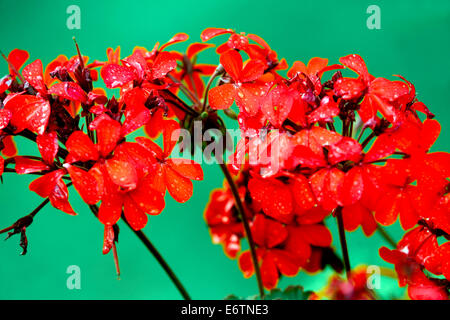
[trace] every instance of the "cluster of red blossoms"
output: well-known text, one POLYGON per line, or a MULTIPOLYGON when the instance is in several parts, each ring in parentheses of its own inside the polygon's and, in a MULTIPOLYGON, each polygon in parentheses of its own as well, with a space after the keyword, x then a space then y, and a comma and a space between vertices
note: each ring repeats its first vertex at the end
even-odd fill
MULTIPOLYGON (((382 247, 379 252, 382 258, 395 266, 401 287, 407 285, 411 299, 448 299, 450 287, 450 201, 450 154, 442 152, 428 152, 440 133, 440 126, 426 106, 417 100, 414 85, 401 76, 391 80, 371 75, 361 57, 355 54, 342 57, 339 64, 329 65, 326 58, 312 58, 307 65, 297 60, 290 68, 260 36, 219 28, 208 28, 200 35, 203 42, 189 44, 185 53, 167 50, 168 46, 188 40, 188 35, 180 33, 163 45, 157 43, 151 51, 137 46, 131 55, 121 60, 120 48, 107 50, 107 61, 91 61, 80 53, 69 59, 60 55, 44 69, 40 59, 26 65, 29 56, 26 51, 15 49, 6 57, 10 73, 0 80, 0 173, 34 174, 40 176, 28 187, 56 208, 70 214, 75 214, 69 201, 68 186, 72 185, 105 227, 103 253, 115 247, 118 230, 115 226, 121 217, 135 230, 141 230, 148 222, 147 214, 156 215, 164 210, 166 189, 177 202, 186 202, 193 194, 193 180, 203 180, 203 172, 199 164, 190 159, 173 159, 171 155, 178 141, 179 128, 193 130, 195 121, 201 121, 203 130, 214 128, 226 132, 218 110, 238 121, 241 137, 227 165, 220 165, 227 178, 223 188, 213 191, 204 215, 214 242, 222 244, 227 256, 237 258, 245 278, 255 274, 266 289, 275 288, 281 275, 294 276, 302 269, 312 273, 329 266, 340 272, 344 265, 349 277, 348 284, 334 283, 336 297, 347 296, 339 293, 351 283, 356 283, 353 297, 374 298, 370 292, 364 290, 363 277, 351 271, 345 243, 345 231, 352 231, 361 226, 367 236, 399 219, 403 229, 409 230, 394 250, 382 247), (218 36, 227 36, 227 41, 216 48, 221 64, 213 65, 197 63, 199 53, 215 45, 206 42, 218 36), (331 215, 338 220, 344 264, 331 247, 332 235, 324 221, 331 215), (16 135, 34 141, 41 156, 18 155, 14 142, 16 135), (249 243, 249 250, 242 250, 241 241, 245 237, 249 243), (162 135, 162 148, 154 141, 162 135), (114 93, 110 99, 103 85, 114 93), (328 81, 322 78, 327 72, 332 74, 328 81), (237 115, 231 109, 235 103, 239 111, 237 115)), ((25 231, 33 219, 21 219, 1 232, 22 233, 22 245, 26 251, 25 231)))

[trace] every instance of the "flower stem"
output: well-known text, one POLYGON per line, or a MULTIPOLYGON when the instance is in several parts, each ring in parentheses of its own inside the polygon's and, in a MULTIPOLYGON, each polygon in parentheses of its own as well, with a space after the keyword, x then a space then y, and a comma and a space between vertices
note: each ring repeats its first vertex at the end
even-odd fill
POLYGON ((253 264, 257 281, 259 292, 261 299, 264 298, 264 289, 257 257, 255 246, 251 232, 250 227, 246 218, 244 208, 239 195, 237 187, 225 163, 219 162, 219 164, 224 174, 232 193, 235 200, 237 210, 240 217, 242 221, 245 231, 251 254, 253 264))
MULTIPOLYGON (((144 245, 155 258, 170 278, 177 288, 185 300, 191 300, 191 298, 182 284, 173 271, 158 251, 143 232, 141 230, 137 231, 133 229, 122 214, 122 219, 127 225, 137 236, 141 241, 144 245)), ((89 205, 90 209, 95 216, 98 217, 98 213, 99 209, 97 205, 89 205)))
POLYGON ((396 242, 393 239, 382 226, 378 224, 377 226, 377 230, 384 239, 389 243, 392 248, 396 248, 397 246, 396 242))
POLYGON ((346 271, 347 278, 349 278, 351 270, 350 262, 349 257, 346 239, 344 226, 342 214, 342 208, 343 207, 339 206, 335 209, 335 214, 337 221, 338 225, 339 235, 342 252, 344 262, 344 266, 346 271))
MULTIPOLYGON (((141 230, 137 231, 133 230, 136 235, 155 258, 170 278, 177 288, 178 290, 185 300, 191 300, 190 296, 178 278, 159 252, 150 241, 147 237, 141 230)), ((131 227, 125 219, 125 221, 130 228, 131 227)))
POLYGON ((204 97, 203 102, 202 111, 205 111, 207 105, 208 93, 212 84, 214 79, 218 76, 224 73, 225 71, 222 65, 220 64, 219 64, 214 72, 209 79, 204 93, 204 97))

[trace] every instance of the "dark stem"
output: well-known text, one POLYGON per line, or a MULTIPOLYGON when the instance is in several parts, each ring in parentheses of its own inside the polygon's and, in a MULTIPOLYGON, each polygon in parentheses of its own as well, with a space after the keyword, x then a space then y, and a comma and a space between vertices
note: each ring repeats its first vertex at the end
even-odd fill
POLYGON ((384 239, 388 242, 390 246, 394 249, 398 246, 397 245, 395 241, 387 232, 382 226, 378 224, 377 226, 377 230, 384 239))
POLYGON ((363 150, 368 144, 376 135, 373 131, 371 134, 370 132, 370 134, 361 144, 363 150))
POLYGON ((249 246, 258 286, 260 297, 264 299, 264 289, 257 257, 255 246, 251 232, 250 227, 247 220, 245 216, 245 211, 239 195, 237 187, 226 165, 223 161, 220 161, 219 164, 224 174, 233 195, 236 204, 236 208, 241 219, 245 230, 246 236, 249 246))
POLYGON ((342 208, 343 207, 339 206, 335 209, 335 214, 337 221, 338 225, 339 235, 342 252, 344 262, 344 266, 346 271, 347 278, 351 277, 350 276, 351 269, 348 251, 345 233, 344 224, 342 214, 342 208))
POLYGON ((203 102, 202 111, 204 111, 206 110, 208 95, 208 93, 213 82, 215 78, 225 72, 225 71, 222 65, 220 64, 219 64, 214 72, 211 76, 208 82, 205 90, 203 102))
POLYGON ((175 100, 179 104, 171 103, 174 105, 184 112, 188 113, 194 116, 198 116, 199 115, 197 111, 188 106, 185 102, 176 95, 171 92, 172 91, 165 89, 167 90, 163 90, 164 92, 165 93, 175 100))
MULTIPOLYGON (((48 173, 49 172, 33 172, 31 173, 27 173, 27 175, 37 175, 42 176, 48 173)), ((8 168, 4 168, 4 173, 17 173, 15 169, 8 168)), ((71 181, 71 178, 66 176, 63 176, 62 179, 66 180, 71 181)))
MULTIPOLYGON (((37 136, 36 134, 32 132, 27 129, 25 129, 16 135, 21 136, 30 140, 34 142, 36 142, 37 136)), ((58 151, 58 155, 59 157, 64 158, 68 155, 68 151, 59 147, 58 151)))
POLYGON ((172 75, 168 74, 168 77, 173 81, 178 84, 181 91, 195 104, 199 106, 201 105, 200 101, 198 99, 184 84, 179 81, 174 77, 172 75))
POLYGON ((48 204, 50 200, 49 199, 48 197, 47 199, 46 199, 37 207, 32 211, 29 215, 33 217, 44 207, 48 204))
MULTIPOLYGON (((158 262, 168 275, 179 291, 185 300, 191 300, 191 299, 185 288, 183 286, 180 281, 167 263, 158 251, 146 236, 141 230, 135 231, 130 225, 122 214, 122 219, 127 225, 138 237, 145 246, 158 262)), ((99 209, 97 205, 89 205, 90 209, 95 216, 98 217, 98 213, 99 209)))
POLYGON ((185 300, 191 300, 190 296, 178 278, 159 252, 150 241, 147 237, 141 230, 137 231, 133 230, 126 220, 124 219, 125 222, 141 241, 158 262, 170 278, 177 288, 178 290, 185 300))

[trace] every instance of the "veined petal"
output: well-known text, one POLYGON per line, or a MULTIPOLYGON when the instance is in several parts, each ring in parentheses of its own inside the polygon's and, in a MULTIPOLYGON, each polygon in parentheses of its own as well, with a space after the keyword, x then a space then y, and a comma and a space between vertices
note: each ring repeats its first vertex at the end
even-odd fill
POLYGON ((48 170, 51 168, 45 163, 41 161, 28 158, 26 157, 18 156, 14 158, 15 162, 15 169, 18 174, 26 174, 48 170))
POLYGON ((64 164, 72 180, 73 185, 80 195, 84 201, 88 204, 96 204, 100 200, 102 193, 99 187, 96 179, 90 173, 79 168, 68 164, 64 164))
POLYGON ((90 139, 84 132, 80 131, 76 131, 71 134, 66 143, 67 149, 73 157, 74 157, 79 161, 83 161, 96 160, 100 157, 98 151, 96 147, 90 139))
POLYGON ((40 59, 35 60, 35 61, 24 68, 22 74, 26 81, 35 89, 39 92, 43 94, 47 94, 47 89, 44 82, 43 75, 43 67, 42 63, 40 59))
POLYGON ((233 84, 225 84, 217 87, 212 88, 208 93, 208 97, 211 108, 218 110, 226 109, 230 107, 233 103, 235 98, 235 94, 236 90, 233 84))
POLYGON ((136 231, 141 229, 145 227, 148 221, 148 217, 130 197, 125 197, 124 206, 124 214, 126 219, 132 228, 136 231))
POLYGON ((37 136, 36 141, 40 153, 45 163, 49 164, 53 163, 54 159, 56 156, 59 148, 58 143, 57 135, 55 131, 50 133, 45 133, 41 135, 37 136))
POLYGON ((192 180, 203 180, 203 173, 202 169, 200 165, 194 161, 189 159, 168 159, 167 164, 171 166, 176 172, 185 177, 192 180))

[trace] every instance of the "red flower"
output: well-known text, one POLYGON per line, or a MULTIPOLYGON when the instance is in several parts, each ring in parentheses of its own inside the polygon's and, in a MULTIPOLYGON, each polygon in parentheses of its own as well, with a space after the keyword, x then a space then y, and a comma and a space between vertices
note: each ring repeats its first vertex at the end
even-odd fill
MULTIPOLYGON (((269 219, 264 218, 264 215, 260 214, 255 217, 252 228, 252 233, 254 241, 259 247, 257 251, 258 260, 261 264, 260 269, 264 287, 270 290, 276 286, 279 278, 279 273, 289 276, 293 276, 297 274, 300 268, 300 264, 295 255, 288 251, 277 247, 283 243, 288 238, 288 232, 284 226, 279 222, 269 219)), ((254 272, 254 268, 251 259, 250 251, 244 251, 239 258, 239 266, 246 278, 251 277, 254 272)))
POLYGON ((235 100, 237 105, 250 115, 255 115, 259 108, 259 101, 261 97, 265 95, 264 87, 251 83, 260 77, 264 73, 265 65, 258 60, 251 60, 243 67, 242 57, 236 50, 229 50, 221 55, 220 61, 226 71, 232 79, 234 83, 227 83, 211 89, 209 92, 209 98, 210 104, 213 109, 228 109, 235 100))
POLYGON ((397 124, 401 116, 400 112, 395 107, 393 103, 402 96, 409 94, 409 89, 407 85, 400 81, 391 81, 384 78, 375 78, 369 74, 364 60, 358 55, 354 54, 340 58, 341 63, 358 74, 361 77, 357 79, 351 78, 341 78, 336 81, 334 85, 334 91, 336 95, 348 100, 352 100, 357 99, 364 95, 364 99, 361 104, 359 113, 364 123, 370 124, 374 122, 377 110, 391 123, 397 124))
POLYGON ((367 267, 359 267, 351 271, 350 279, 344 279, 338 276, 333 276, 330 280, 325 291, 326 296, 333 300, 375 300, 376 298, 373 291, 367 287, 368 274, 366 268, 367 267))
POLYGON ((200 64, 196 63, 197 55, 202 51, 206 49, 215 46, 211 44, 197 43, 193 43, 188 46, 187 50, 185 55, 174 53, 177 57, 177 60, 182 63, 182 67, 180 71, 173 72, 173 76, 180 81, 184 80, 191 92, 193 92, 199 98, 203 97, 205 89, 205 84, 201 77, 204 76, 209 76, 213 74, 216 69, 216 65, 206 64, 200 64))
MULTIPOLYGON (((241 249, 240 240, 244 235, 244 231, 242 223, 238 219, 236 215, 235 202, 231 192, 227 189, 215 189, 211 194, 209 203, 205 210, 204 217, 209 227, 213 243, 222 243, 225 254, 232 259, 236 258, 237 254, 241 249)), ((245 188, 240 189, 242 195, 241 199, 243 200, 245 193, 245 188)))
POLYGON ((155 172, 152 184, 155 189, 164 194, 167 189, 173 198, 179 202, 185 202, 190 199, 193 193, 193 185, 191 180, 203 180, 203 172, 199 164, 192 160, 184 159, 173 159, 169 157, 178 140, 179 134, 179 125, 173 120, 167 120, 163 134, 164 146, 164 151, 159 146, 149 139, 141 137, 136 138, 136 141, 150 152, 156 160, 155 167, 155 172))

